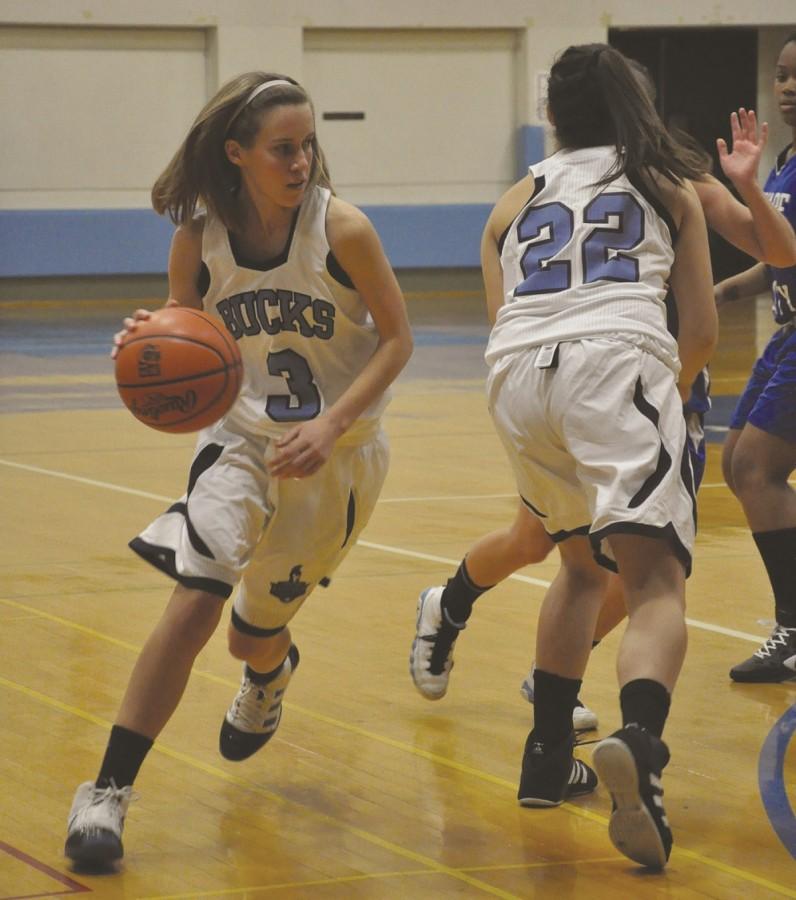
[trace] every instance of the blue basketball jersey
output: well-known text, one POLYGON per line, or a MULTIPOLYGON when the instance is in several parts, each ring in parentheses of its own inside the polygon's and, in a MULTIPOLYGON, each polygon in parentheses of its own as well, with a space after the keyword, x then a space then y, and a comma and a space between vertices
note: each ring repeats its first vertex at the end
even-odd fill
MULTIPOLYGON (((796 231, 796 154, 787 159, 788 146, 780 154, 764 186, 764 192, 774 207, 782 213, 796 231)), ((785 324, 796 319, 796 266, 781 269, 767 264, 766 269, 772 293, 772 310, 777 324, 785 324)))

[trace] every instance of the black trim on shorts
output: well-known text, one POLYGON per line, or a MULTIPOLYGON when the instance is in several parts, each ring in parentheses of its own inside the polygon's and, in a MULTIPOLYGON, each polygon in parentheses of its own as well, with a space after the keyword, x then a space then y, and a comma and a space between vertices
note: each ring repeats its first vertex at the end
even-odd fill
POLYGON ((177 501, 169 508, 168 512, 182 515, 185 521, 187 533, 191 544, 196 552, 205 557, 211 559, 215 559, 214 555, 210 549, 202 539, 192 523, 188 514, 187 506, 184 502, 177 501))
POLYGON ((151 544, 138 537, 129 542, 128 546, 146 561, 187 588, 200 590, 217 595, 226 600, 231 594, 234 586, 225 582, 211 578, 186 576, 177 572, 175 558, 175 552, 169 548, 151 544))
MULTIPOLYGON (((689 447, 689 437, 687 432, 681 457, 680 474, 685 487, 691 499, 692 505, 692 514, 694 525, 695 533, 697 528, 697 513, 696 490, 692 465, 689 447)), ((702 418, 704 423, 704 414, 702 418)))
POLYGON ((282 632, 287 625, 283 625, 276 628, 262 628, 252 625, 244 620, 233 607, 231 611, 231 624, 237 631, 243 634, 255 637, 271 637, 282 632))
POLYGON ((356 514, 356 504, 353 489, 349 493, 349 497, 346 518, 346 527, 345 536, 341 548, 345 547, 354 529, 356 514))
POLYGON ((686 578, 690 577, 692 566, 692 556, 680 540, 675 528, 671 522, 664 526, 652 526, 641 523, 623 522, 617 522, 590 534, 590 539, 595 559, 597 563, 613 572, 619 572, 616 562, 600 552, 601 541, 611 534, 630 534, 668 540, 672 546, 676 556, 685 569, 686 578))
POLYGON ((193 490, 199 477, 215 463, 223 452, 224 446, 219 444, 211 443, 202 448, 193 461, 191 465, 187 490, 188 497, 193 490))
MULTIPOLYGON (((644 482, 641 487, 627 504, 630 509, 640 506, 659 486, 672 465, 672 458, 659 439, 660 446, 657 465, 655 470, 644 482)), ((660 415, 658 409, 651 404, 644 395, 641 379, 637 377, 633 400, 634 404, 641 414, 651 421, 654 426, 658 428, 660 415)))
POLYGON ((548 531, 548 535, 554 543, 559 543, 574 536, 588 536, 590 529, 590 525, 585 525, 571 530, 563 530, 550 534, 548 531))
POLYGON ((540 511, 532 504, 525 498, 521 495, 519 495, 522 503, 535 515, 540 518, 547 518, 546 514, 545 514, 540 511))

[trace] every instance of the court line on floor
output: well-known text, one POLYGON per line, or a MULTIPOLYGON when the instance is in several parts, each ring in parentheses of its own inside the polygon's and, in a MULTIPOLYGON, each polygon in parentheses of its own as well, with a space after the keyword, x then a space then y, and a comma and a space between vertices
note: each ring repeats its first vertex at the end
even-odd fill
MULTIPOLYGON (((200 898, 226 896, 319 886, 339 885, 386 879, 416 876, 427 876, 435 874, 425 869, 342 876, 338 878, 317 879, 301 882, 288 882, 271 885, 263 885, 244 888, 230 888, 217 890, 166 895, 155 895, 139 898, 139 900, 196 900, 200 898)), ((501 872, 520 869, 524 870, 581 865, 593 863, 608 863, 623 862, 621 857, 590 859, 552 862, 512 864, 504 866, 465 866, 457 870, 465 873, 476 872, 501 872)))
MULTIPOLYGON (((173 503, 173 498, 120 485, 26 464, 0 459, 0 465, 16 468, 38 474, 59 478, 90 486, 153 500, 167 504, 173 503)), ((400 547, 367 541, 359 539, 357 546, 386 553, 457 567, 461 561, 450 558, 415 551, 400 547)), ((706 631, 755 643, 761 645, 768 636, 759 636, 690 618, 686 618, 686 623, 691 627, 706 631)), ((515 573, 508 578, 545 589, 550 587, 551 581, 515 573)), ((515 495, 492 495, 496 498, 515 495)))
POLYGON ((45 899, 51 897, 69 895, 79 893, 90 892, 91 888, 77 881, 12 845, 0 840, 0 851, 21 863, 41 873, 60 884, 65 886, 66 890, 41 892, 33 894, 27 894, 17 897, 9 896, 2 900, 33 900, 33 898, 41 898, 45 899))
MULTIPOLYGON (((509 900, 521 900, 518 896, 473 877, 460 870, 445 865, 431 858, 394 843, 366 830, 349 824, 331 815, 316 810, 292 798, 267 789, 253 781, 231 773, 170 747, 158 739, 152 749, 180 763, 191 767, 207 775, 256 793, 271 802, 298 808, 312 819, 349 834, 396 856, 425 866, 427 875, 436 874, 449 876, 491 895, 509 900)), ((5 677, 0 676, 0 684, 44 705, 76 717, 109 731, 113 723, 87 711, 63 702, 5 677)), ((177 896, 193 896, 191 893, 177 896)))
POLYGON ((758 777, 760 794, 771 825, 786 850, 796 859, 796 818, 790 804, 785 787, 784 772, 784 762, 789 743, 796 731, 796 704, 779 718, 770 731, 764 743, 758 762, 758 777))
MULTIPOLYGON (((270 799, 297 806, 312 817, 340 828, 398 856, 429 866, 428 874, 446 874, 507 900, 520 900, 516 896, 467 876, 464 870, 452 869, 361 829, 349 825, 329 815, 318 812, 286 797, 169 747, 158 740, 153 749, 179 762, 189 765, 206 774, 253 791, 270 799)), ((507 789, 514 795, 516 784, 503 778, 408 744, 285 701, 285 707, 328 725, 411 754, 493 785, 507 789)), ((676 845, 671 853, 674 859, 680 856, 747 882, 763 886, 784 896, 796 898, 796 891, 751 872, 726 864, 695 851, 676 845)), ((73 715, 109 731, 111 723, 93 714, 6 678, 0 675, 0 684, 48 706, 73 715)), ((68 620, 0 597, 0 603, 28 611, 135 652, 141 652, 139 648, 68 620)), ((606 827, 609 820, 604 816, 566 801, 561 808, 578 817, 606 827)), ((234 689, 238 683, 203 670, 194 669, 192 674, 234 689)), ((183 894, 178 897, 202 896, 198 894, 183 894)), ((487 867, 472 867, 485 871, 487 867)))

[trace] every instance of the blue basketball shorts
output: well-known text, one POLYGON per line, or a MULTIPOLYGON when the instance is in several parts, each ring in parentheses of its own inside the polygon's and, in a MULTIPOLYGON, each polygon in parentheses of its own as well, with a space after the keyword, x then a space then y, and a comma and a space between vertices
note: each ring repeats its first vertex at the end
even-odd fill
POLYGON ((789 323, 777 331, 771 338, 762 355, 755 363, 750 378, 733 414, 730 424, 731 429, 742 429, 747 422, 770 434, 790 442, 796 442, 796 324, 789 323))

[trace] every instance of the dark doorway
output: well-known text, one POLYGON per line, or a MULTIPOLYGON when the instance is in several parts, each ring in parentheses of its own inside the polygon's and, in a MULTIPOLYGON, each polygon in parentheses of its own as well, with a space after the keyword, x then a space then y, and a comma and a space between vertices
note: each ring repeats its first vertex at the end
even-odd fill
MULTIPOLYGON (((740 107, 755 108, 757 103, 757 31, 753 29, 731 28, 683 28, 679 29, 610 29, 609 44, 648 67, 656 85, 658 94, 656 103, 659 113, 668 127, 679 128, 692 136, 712 155, 714 161, 713 174, 732 189, 720 169, 715 143, 717 137, 730 138, 729 115, 740 107)), ((710 240, 714 279, 719 280, 751 266, 755 261, 710 231, 710 240)))

